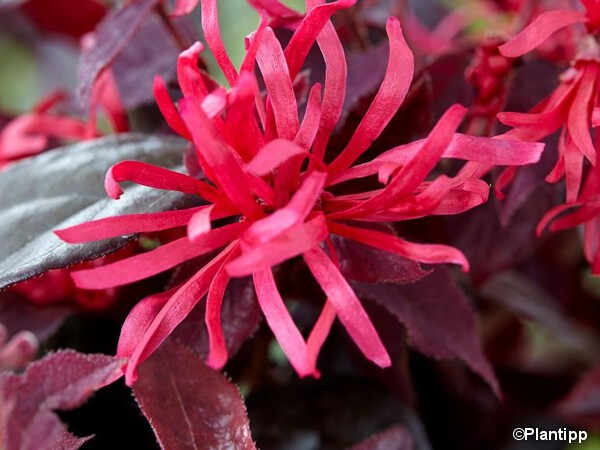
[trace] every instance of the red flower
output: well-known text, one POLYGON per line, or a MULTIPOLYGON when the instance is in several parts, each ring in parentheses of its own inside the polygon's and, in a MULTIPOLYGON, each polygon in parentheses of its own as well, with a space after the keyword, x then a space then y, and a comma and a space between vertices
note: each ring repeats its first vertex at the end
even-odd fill
POLYGON ((347 71, 342 45, 329 18, 335 11, 351 6, 355 0, 309 1, 307 12, 284 51, 267 23, 268 15, 261 11, 261 25, 249 40, 248 51, 238 74, 225 52, 218 30, 215 0, 202 1, 204 34, 210 48, 232 89, 209 89, 206 75, 197 71, 197 57, 203 46, 197 43, 179 56, 178 75, 183 97, 177 108, 170 99, 163 80, 155 79, 155 97, 168 123, 176 132, 193 141, 206 181, 139 162, 126 161, 113 166, 106 178, 106 191, 116 200, 122 193, 119 182, 130 181, 152 187, 199 195, 210 204, 185 210, 107 218, 56 232, 66 242, 85 242, 120 235, 187 227, 187 236, 166 244, 150 252, 73 275, 78 287, 101 289, 130 283, 160 273, 194 257, 222 249, 204 268, 177 287, 142 300, 131 312, 122 331, 117 355, 129 358, 125 379, 132 384, 137 365, 150 355, 206 294, 209 347, 208 365, 221 369, 228 357, 220 321, 221 302, 230 277, 252 275, 258 300, 269 325, 290 362, 300 376, 317 375, 316 359, 333 321, 337 316, 364 355, 383 368, 390 364, 389 356, 360 301, 341 273, 329 234, 336 234, 422 263, 455 263, 468 271, 468 262, 459 250, 443 245, 414 243, 364 226, 371 222, 398 221, 427 216, 459 213, 487 201, 488 184, 472 176, 477 163, 522 164, 538 161, 543 145, 466 136, 455 132, 467 110, 456 104, 445 113, 426 139, 392 149, 368 163, 354 165, 395 115, 409 89, 413 74, 413 55, 404 40, 398 19, 390 18, 386 26, 390 44, 388 67, 381 87, 345 149, 329 165, 323 160, 329 139, 343 109, 347 71), (301 256, 328 298, 307 340, 299 333, 278 291, 271 267, 296 256, 301 256), (299 117, 293 84, 314 41, 318 42, 326 64, 325 85, 312 85, 303 119, 299 117), (334 195, 331 188, 343 182, 379 173, 382 188, 346 195, 334 195), (444 156, 476 162, 454 177, 443 175, 425 180, 444 156), (252 72, 256 59, 267 91, 263 97, 252 72), (229 218, 229 224, 213 228, 215 220, 229 218))
POLYGON ((65 99, 67 94, 60 92, 52 93, 35 106, 31 112, 18 116, 0 130, 0 169, 17 160, 37 154, 47 149, 52 139, 62 142, 79 141, 93 138, 99 135, 96 125, 97 111, 102 107, 115 132, 121 132, 128 131, 127 117, 119 96, 115 80, 111 72, 107 70, 102 73, 94 85, 89 120, 85 121, 55 112, 57 108, 65 99))
POLYGON ((570 10, 557 10, 543 13, 517 36, 498 48, 506 57, 518 57, 534 49, 558 29, 577 24, 586 24, 577 42, 577 55, 571 65, 561 78, 561 83, 550 96, 540 102, 528 113, 501 113, 497 116, 502 123, 514 127, 506 135, 519 139, 532 141, 539 140, 561 129, 558 147, 559 157, 555 166, 545 179, 549 182, 556 182, 564 177, 566 181, 566 204, 560 205, 548 212, 540 222, 537 229, 538 235, 552 222, 550 230, 557 231, 582 225, 585 256, 590 263, 594 274, 600 274, 600 221, 597 197, 600 193, 600 176, 597 163, 597 140, 592 139, 589 128, 598 126, 598 91, 600 87, 600 48, 594 35, 600 28, 600 3, 594 0, 582 0, 587 14, 570 10), (594 166, 584 172, 584 157, 594 166), (573 211, 557 219, 559 215, 569 210, 573 211))
MULTIPOLYGON (((592 35, 585 35, 578 42, 578 54, 572 63, 572 67, 562 76, 561 83, 551 95, 540 102, 529 113, 500 113, 497 118, 506 125, 514 127, 506 136, 529 141, 538 141, 562 128, 559 145, 559 158, 553 170, 546 178, 548 182, 556 182, 565 177, 566 181, 568 202, 573 202, 577 197, 582 181, 584 157, 594 166, 596 163, 596 150, 590 135, 589 129, 592 124, 592 111, 597 102, 599 74, 600 48, 592 35)), ((569 10, 557 10, 543 13, 512 40, 499 47, 500 52, 507 57, 518 57, 530 52, 548 38, 555 31, 573 24, 586 23, 589 31, 595 31, 598 25, 597 21, 600 16, 600 2, 584 1, 588 14, 569 10)))

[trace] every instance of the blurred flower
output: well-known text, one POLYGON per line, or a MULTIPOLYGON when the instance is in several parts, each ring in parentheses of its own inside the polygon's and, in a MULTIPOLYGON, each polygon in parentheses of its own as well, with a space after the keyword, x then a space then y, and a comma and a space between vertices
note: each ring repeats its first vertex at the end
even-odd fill
POLYGON ((8 332, 5 326, 0 323, 0 371, 13 370, 18 370, 24 368, 28 362, 32 360, 36 353, 39 347, 39 342, 35 335, 28 331, 22 331, 16 334, 9 340, 8 337, 8 332))
POLYGON ((94 86, 89 119, 85 121, 57 111, 59 106, 66 100, 67 96, 64 92, 53 93, 36 105, 31 112, 20 115, 0 129, 0 169, 20 159, 37 154, 49 148, 54 142, 65 143, 95 138, 99 135, 97 124, 97 115, 98 109, 102 108, 115 133, 128 131, 127 116, 121 102, 115 80, 110 70, 105 70, 99 77, 94 86))
POLYGON ((247 53, 238 73, 229 59, 219 35, 215 0, 202 1, 202 8, 213 15, 203 17, 203 30, 208 44, 231 88, 220 87, 196 66, 202 46, 199 42, 180 55, 177 68, 182 97, 177 108, 170 98, 164 82, 157 77, 154 85, 156 100, 168 124, 179 134, 193 141, 202 176, 197 178, 136 161, 124 161, 110 168, 104 184, 109 195, 117 200, 122 193, 119 182, 130 181, 147 186, 198 195, 209 204, 191 209, 106 218, 55 232, 66 242, 84 242, 133 233, 153 232, 187 226, 187 235, 145 253, 104 266, 72 273, 78 287, 102 289, 131 283, 165 271, 195 257, 221 250, 199 271, 177 287, 142 300, 129 314, 121 334, 117 356, 129 358, 125 381, 134 383, 137 365, 154 351, 206 294, 209 344, 208 365, 221 369, 228 357, 220 322, 221 304, 230 278, 252 275, 260 306, 269 325, 294 369, 302 376, 317 375, 316 358, 336 316, 365 356, 383 368, 390 365, 390 358, 361 303, 340 271, 337 255, 329 235, 334 234, 423 263, 455 263, 468 271, 468 263, 461 251, 445 245, 412 243, 389 233, 373 230, 369 224, 459 213, 487 201, 488 184, 473 175, 478 164, 525 164, 538 161, 543 145, 466 136, 455 132, 467 110, 458 104, 449 108, 426 139, 391 149, 370 162, 356 164, 398 111, 409 89, 414 74, 413 54, 406 44, 398 20, 390 17, 386 27, 390 46, 387 72, 376 96, 343 151, 329 164, 325 159, 328 142, 342 112, 346 88, 347 69, 343 48, 329 17, 337 10, 350 7, 356 0, 341 0, 329 3, 317 0, 307 1, 307 13, 284 50, 269 26, 269 16, 262 8, 260 28, 248 39, 247 53), (282 262, 300 255, 328 298, 307 340, 300 334, 278 291, 272 268, 282 262), (326 62, 325 85, 315 84, 309 91, 304 117, 300 120, 294 83, 315 40, 326 62), (474 162, 454 177, 440 174, 428 180, 440 159, 452 157, 474 162), (378 174, 382 187, 377 189, 364 188, 342 195, 344 183, 378 174), (256 60, 267 92, 263 96, 253 73, 256 60))
MULTIPOLYGON (((589 131, 592 121, 592 112, 597 102, 600 50, 594 37, 590 34, 581 36, 577 41, 578 53, 568 70, 562 75, 560 84, 551 95, 540 102, 527 113, 505 112, 498 114, 498 118, 503 124, 513 127, 506 135, 512 138, 533 141, 540 140, 561 129, 559 144, 559 158, 553 170, 546 178, 548 182, 556 182, 565 177, 567 189, 567 202, 575 201, 582 183, 583 165, 584 158, 588 160, 592 165, 596 165, 596 150, 589 131)), ((600 4, 592 1, 582 1, 587 8, 587 14, 571 10, 556 10, 543 13, 521 32, 511 40, 499 47, 500 52, 507 57, 519 57, 531 51, 541 44, 556 31, 571 25, 585 23, 590 33, 597 30, 600 11, 600 4)))

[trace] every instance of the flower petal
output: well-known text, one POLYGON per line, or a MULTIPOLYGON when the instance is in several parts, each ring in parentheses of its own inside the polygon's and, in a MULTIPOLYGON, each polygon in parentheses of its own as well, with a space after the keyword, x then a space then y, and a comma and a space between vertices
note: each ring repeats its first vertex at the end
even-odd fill
POLYGON ((340 10, 349 8, 355 4, 357 0, 338 0, 330 3, 326 3, 315 6, 309 10, 304 19, 300 24, 292 37, 285 50, 285 56, 291 79, 294 80, 300 71, 308 53, 318 36, 329 21, 330 17, 336 12, 340 10))
POLYGON ((387 367, 391 365, 389 356, 372 323, 355 293, 328 256, 318 246, 309 251, 305 252, 303 256, 311 272, 328 297, 328 301, 333 305, 340 320, 354 341, 366 357, 381 367, 387 367))
POLYGON ((232 151, 217 133, 203 109, 193 97, 187 97, 180 102, 180 108, 182 116, 192 134, 199 158, 209 168, 215 182, 227 195, 231 202, 235 205, 248 217, 259 217, 264 214, 249 189, 239 161, 235 158, 232 151))
POLYGON ((529 52, 538 46, 555 32, 562 28, 578 23, 587 22, 587 17, 583 14, 577 11, 569 10, 555 10, 540 14, 537 18, 516 36, 504 44, 499 46, 499 50, 502 55, 506 57, 519 57, 529 52))
POLYGON ((64 229, 55 231, 55 234, 64 241, 70 243, 81 243, 88 242, 143 232, 145 233, 159 231, 172 228, 186 226, 192 217, 196 214, 211 207, 209 206, 201 206, 195 208, 180 210, 141 214, 132 214, 105 218, 80 224, 64 229))
POLYGON ((201 0, 201 11, 202 27, 206 41, 217 63, 221 69, 230 86, 234 86, 238 76, 237 72, 228 55, 222 40, 220 31, 217 6, 217 0, 201 0))
POLYGON ((594 166, 596 162, 596 152, 590 135, 591 113, 593 106, 593 101, 595 94, 595 88, 598 72, 596 63, 587 64, 584 73, 569 111, 567 124, 570 137, 573 143, 594 166))
POLYGON ((169 127, 184 138, 191 140, 191 136, 169 94, 165 82, 158 74, 154 79, 153 84, 153 91, 156 102, 163 116, 169 127))
POLYGON ((399 20, 390 16, 386 28, 390 42, 389 59, 384 79, 372 103, 360 123, 350 141, 346 147, 330 166, 333 177, 350 167, 381 133, 396 113, 403 101, 409 89, 414 74, 414 60, 413 55, 402 34, 399 20))
POLYGON ((108 195, 114 199, 118 199, 124 193, 118 183, 128 181, 157 189, 177 191, 188 194, 193 194, 198 195, 211 202, 217 202, 222 201, 222 197, 218 191, 208 184, 187 175, 150 164, 137 161, 122 161, 112 166, 107 173, 105 179, 105 189, 108 195))
POLYGON ((250 246, 257 246, 265 243, 280 235, 291 228, 302 223, 313 209, 316 202, 322 192, 327 175, 322 172, 318 172, 314 171, 308 175, 298 190, 293 196, 288 205, 283 208, 279 209, 272 214, 252 224, 241 237, 242 241, 250 246))
POLYGON ((225 264, 239 253, 239 248, 236 248, 230 252, 226 259, 217 272, 209 287, 207 298, 205 317, 205 323, 207 328, 208 340, 208 354, 206 363, 210 367, 217 370, 222 369, 226 363, 228 358, 228 352, 221 324, 221 308, 226 289, 229 282, 230 278, 225 269, 225 264))
MULTIPOLYGON (((343 47, 333 24, 329 20, 316 40, 319 46, 325 62, 325 77, 323 95, 323 100, 321 108, 321 120, 312 151, 317 160, 323 160, 329 139, 341 115, 345 98, 347 78, 347 66, 343 47)), ((308 0, 306 3, 309 10, 325 2, 323 0, 308 0)))
POLYGON ((298 374, 302 377, 314 374, 316 368, 308 364, 306 355, 307 355, 306 345, 303 338, 295 324, 280 295, 277 289, 273 275, 270 269, 264 269, 253 272, 254 283, 258 301, 268 324, 287 358, 298 374))
POLYGON ((285 139, 275 139, 262 147, 254 158, 243 168, 248 172, 258 176, 264 176, 269 174, 287 160, 295 156, 307 154, 307 150, 297 144, 285 139))
POLYGON ((307 341, 307 359, 309 367, 316 367, 319 353, 330 331, 337 314, 335 308, 331 302, 327 300, 311 332, 307 341))
POLYGON ((468 272, 469 268, 469 264, 464 254, 457 249, 449 246, 437 244, 420 244, 409 242, 395 236, 389 234, 376 231, 353 227, 329 221, 328 225, 330 232, 382 250, 390 252, 415 261, 429 264, 450 263, 461 265, 463 271, 468 272))
POLYGON ((77 287, 85 289, 103 289, 132 283, 152 276, 174 267, 186 261, 224 246, 236 239, 239 234, 247 225, 241 222, 212 230, 204 234, 201 241, 193 243, 186 237, 165 244, 149 252, 140 254, 112 263, 90 269, 75 271, 71 273, 77 287))
POLYGON ((151 323, 134 349, 128 362, 125 375, 126 383, 131 386, 135 382, 137 366, 158 348, 163 341, 170 335, 177 325, 183 321, 191 311, 201 300, 208 290, 212 280, 228 255, 238 243, 233 243, 186 282, 171 296, 151 323))
POLYGON ((318 215, 313 219, 305 223, 300 224, 293 227, 284 233, 259 246, 248 248, 242 247, 242 255, 228 264, 226 268, 229 274, 234 277, 240 277, 248 275, 259 270, 265 270, 286 260, 301 254, 318 244, 327 238, 328 234, 326 223, 322 215, 318 215))
POLYGON ((139 344, 144 334, 158 314, 166 304, 168 300, 179 288, 179 285, 176 288, 157 294, 147 297, 137 303, 128 315, 121 329, 116 355, 117 358, 129 358, 139 344))
MULTIPOLYGON (((502 135, 491 138, 467 135, 455 132, 448 146, 443 153, 442 158, 452 158, 495 165, 517 166, 531 164, 538 162, 545 147, 543 143, 533 142, 525 142, 518 140, 511 140, 502 135)), ((423 139, 393 148, 389 150, 367 163, 352 167, 342 173, 331 182, 333 184, 357 178, 369 176, 379 172, 386 164, 390 163, 397 166, 405 164, 419 152, 420 152, 427 139, 423 139)))
POLYGON ((299 129, 299 124, 298 113, 295 94, 289 72, 281 46, 274 34, 272 28, 266 28, 262 43, 258 50, 257 59, 265 84, 268 93, 268 97, 277 129, 278 137, 293 141, 299 129))

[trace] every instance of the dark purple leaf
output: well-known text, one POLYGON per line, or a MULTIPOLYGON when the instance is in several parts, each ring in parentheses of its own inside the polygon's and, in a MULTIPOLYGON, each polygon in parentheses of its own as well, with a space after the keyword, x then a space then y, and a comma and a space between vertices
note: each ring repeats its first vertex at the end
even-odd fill
MULTIPOLYGON (((541 241, 536 237, 535 230, 539 221, 543 216, 556 202, 557 185, 538 183, 525 199, 517 202, 520 206, 504 216, 510 216, 510 222, 504 226, 501 222, 499 210, 503 205, 495 197, 490 199, 488 203, 469 212, 447 218, 447 228, 451 234, 451 244, 464 252, 471 265, 471 274, 476 285, 483 282, 492 274, 515 266, 523 261, 532 254, 539 245, 541 241)), ((512 208, 510 202, 506 208, 512 208)), ((524 172, 530 168, 523 168, 524 172)))
POLYGON ((458 358, 463 361, 486 381, 497 395, 501 396, 499 385, 492 368, 482 351, 474 313, 467 299, 446 270, 437 267, 432 274, 415 283, 402 285, 389 284, 374 284, 354 283, 355 289, 362 297, 376 302, 385 308, 406 326, 410 345, 423 354, 437 359, 458 358))
POLYGON ((149 20, 129 42, 115 59, 112 68, 121 96, 124 107, 128 109, 151 103, 154 101, 152 89, 152 83, 155 75, 159 75, 168 82, 175 78, 175 68, 178 55, 181 50, 163 23, 155 17, 149 20))
POLYGON ((346 89, 346 96, 344 100, 343 114, 340 120, 340 124, 344 123, 348 115, 359 106, 360 102, 366 97, 372 98, 379 88, 386 72, 389 47, 388 42, 384 42, 379 45, 363 52, 353 52, 349 53, 347 58, 348 70, 348 77, 346 89), (370 70, 365 70, 366 66, 370 70))
POLYGON ((414 447, 412 437, 403 427, 397 426, 381 433, 352 447, 350 450, 412 450, 414 447))
MULTIPOLYGON (((261 314, 251 278, 231 279, 226 291, 221 310, 221 323, 230 359, 241 346, 257 329, 261 318, 261 314)), ((205 302, 201 302, 175 330, 173 336, 180 342, 186 345, 204 359, 208 353, 208 336, 204 320, 205 314, 205 302)))
POLYGON ((2 430, 0 435, 5 441, 3 448, 11 449, 32 450, 43 448, 79 448, 88 438, 77 438, 68 433, 53 411, 73 409, 81 405, 97 390, 113 382, 121 376, 121 368, 122 362, 106 355, 88 355, 69 350, 65 350, 50 355, 28 366, 27 370, 22 375, 13 375, 5 374, 0 377, 0 414, 2 430))
POLYGON ((584 375, 575 385, 569 394, 559 402, 554 411, 560 417, 570 422, 586 428, 600 429, 600 365, 584 375))
POLYGON ((433 105, 433 119, 436 120, 454 103, 459 103, 463 105, 471 105, 473 98, 473 88, 466 82, 464 77, 465 71, 472 59, 472 52, 463 51, 457 53, 447 54, 433 60, 425 69, 430 76, 432 81, 432 94, 435 101, 433 105))
POLYGON ((104 217, 128 213, 139 213, 170 209, 184 202, 186 197, 179 193, 160 191, 138 186, 131 187, 118 202, 106 197, 103 187, 103 179, 108 168, 120 160, 134 159, 173 168, 182 162, 182 156, 187 146, 186 141, 176 138, 133 134, 108 137, 48 152, 13 165, 3 172, 0 178, 0 192, 7 193, 0 198, 0 232, 3 238, 0 244, 0 288, 4 287, 40 274, 50 269, 61 268, 86 260, 94 259, 122 247, 130 238, 118 238, 79 245, 65 244, 54 235, 53 230, 104 217))
POLYGON ((78 94, 84 108, 88 107, 94 83, 100 72, 114 60, 125 47, 146 21, 160 0, 133 0, 122 7, 111 11, 98 25, 94 34, 94 43, 82 53, 79 69, 79 79, 78 94))
POLYGON ((431 273, 422 269, 419 263, 399 256, 333 235, 332 239, 340 261, 340 267, 345 277, 352 280, 367 283, 410 283, 418 280, 431 273))
POLYGON ((202 360, 185 346, 173 340, 169 340, 155 353, 139 367, 139 377, 134 386, 134 393, 142 410, 152 426, 162 447, 169 450, 198 449, 208 450, 233 448, 243 450, 255 449, 252 439, 244 403, 236 386, 229 382, 224 375, 205 366, 202 360))

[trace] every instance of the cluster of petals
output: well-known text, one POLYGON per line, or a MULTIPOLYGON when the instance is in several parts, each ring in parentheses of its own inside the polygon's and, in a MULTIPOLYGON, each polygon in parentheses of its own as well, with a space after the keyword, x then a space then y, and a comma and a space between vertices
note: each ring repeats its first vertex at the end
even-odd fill
POLYGON ((597 150, 598 140, 594 139, 590 130, 600 124, 599 92, 600 84, 600 47, 594 35, 600 28, 600 3, 592 0, 582 0, 585 11, 565 9, 548 11, 541 14, 519 34, 498 49, 506 57, 517 57, 527 54, 545 41, 555 32, 569 26, 579 27, 576 56, 568 70, 562 74, 559 86, 548 96, 526 113, 503 112, 497 118, 504 124, 513 127, 506 136, 527 141, 540 140, 560 130, 558 146, 558 161, 545 179, 552 184, 564 178, 566 183, 566 203, 555 208, 544 217, 538 227, 538 233, 542 233, 546 226, 561 213, 587 205, 571 217, 564 217, 552 224, 551 229, 556 230, 577 226, 584 223, 584 243, 586 258, 593 264, 593 273, 600 273, 600 262, 598 258, 598 221, 595 216, 599 211, 594 206, 594 197, 600 194, 597 169, 597 150), (586 159, 591 167, 586 170, 586 159))
POLYGON ((145 253, 99 267, 72 273, 78 287, 101 290, 142 280, 205 254, 215 255, 202 269, 172 289, 146 298, 134 307, 123 326, 117 356, 128 358, 126 382, 135 382, 137 365, 151 354, 204 297, 209 341, 208 365, 221 369, 228 358, 220 317, 224 293, 231 277, 252 276, 257 298, 267 323, 299 376, 317 375, 318 353, 336 317, 365 356, 380 367, 390 366, 390 357, 362 305, 343 274, 329 235, 333 234, 422 263, 453 263, 468 271, 468 261, 460 251, 447 245, 414 243, 373 227, 373 223, 402 221, 432 215, 447 215, 466 211, 488 200, 489 185, 475 176, 479 164, 518 165, 537 162, 544 145, 540 144, 469 136, 456 132, 467 110, 458 104, 449 108, 425 139, 390 149, 369 162, 357 163, 397 112, 410 88, 414 67, 413 54, 404 39, 398 19, 388 19, 389 58, 386 73, 379 90, 345 148, 331 161, 326 161, 328 143, 342 113, 348 71, 343 48, 330 18, 336 11, 352 6, 356 0, 307 0, 307 13, 295 26, 293 36, 284 49, 269 25, 282 17, 275 1, 251 1, 262 17, 258 28, 247 40, 247 52, 238 72, 230 61, 220 36, 216 0, 201 1, 203 31, 207 44, 231 87, 226 90, 198 69, 198 57, 204 46, 198 42, 180 55, 177 70, 182 97, 175 105, 162 79, 154 79, 155 99, 172 130, 193 142, 202 176, 195 177, 136 161, 119 162, 108 171, 105 184, 108 195, 117 200, 123 193, 119 183, 128 181, 158 189, 173 190, 202 197, 206 204, 189 209, 105 218, 56 232, 66 242, 78 243, 135 233, 146 233, 186 227, 187 234, 145 253), (293 257, 301 257, 327 297, 317 320, 306 340, 296 326, 276 286, 273 267, 293 257), (318 44, 327 68, 323 83, 312 86, 306 98, 304 115, 300 118, 295 81, 313 44, 318 44), (441 158, 453 158, 472 162, 456 175, 433 174, 441 158), (378 177, 381 187, 339 195, 345 182, 378 177), (265 87, 262 93, 255 73, 256 65, 265 87))
MULTIPOLYGON (((571 67, 562 75, 560 84, 551 94, 536 105, 527 113, 501 112, 498 117, 501 122, 514 128, 507 134, 514 138, 532 141, 540 140, 560 129, 559 156, 556 164, 546 180, 553 183, 565 177, 567 188, 567 201, 571 202, 576 199, 582 182, 583 166, 584 157, 594 166, 596 162, 596 151, 589 130, 593 120, 593 112, 598 100, 597 86, 599 74, 600 50, 593 36, 587 34, 581 40, 578 54, 571 67)), ((571 25, 592 22, 595 13, 600 9, 598 5, 590 4, 587 14, 570 10, 556 10, 543 13, 519 34, 499 48, 501 53, 507 57, 518 57, 530 52, 542 43, 556 31, 571 25)))

